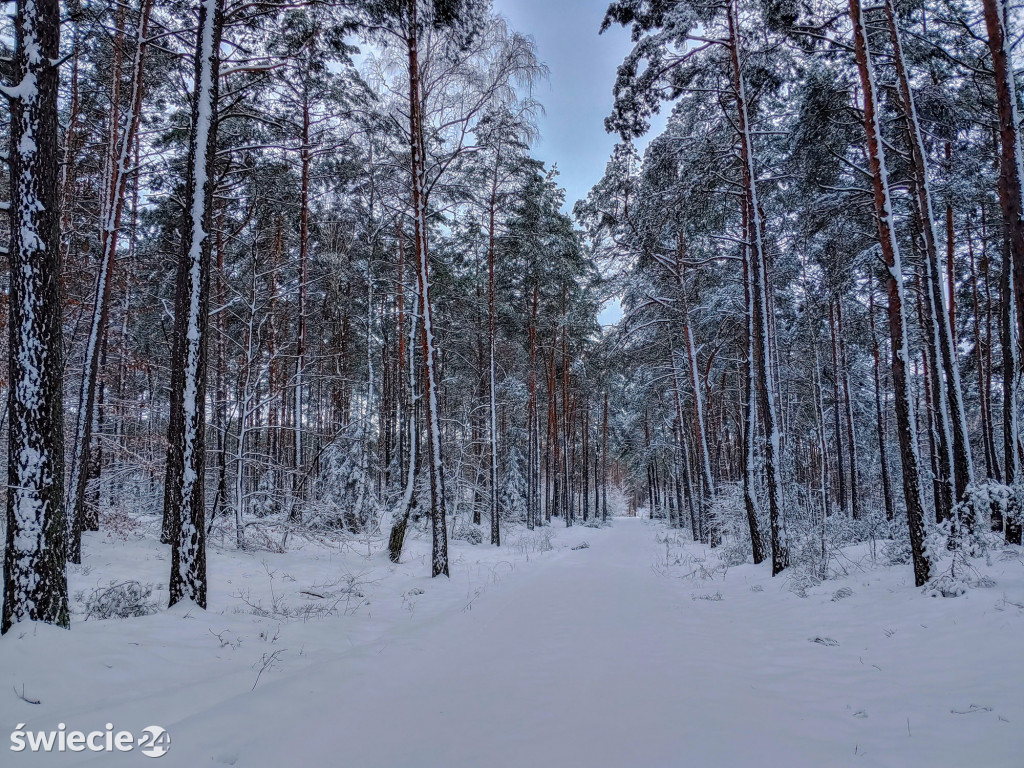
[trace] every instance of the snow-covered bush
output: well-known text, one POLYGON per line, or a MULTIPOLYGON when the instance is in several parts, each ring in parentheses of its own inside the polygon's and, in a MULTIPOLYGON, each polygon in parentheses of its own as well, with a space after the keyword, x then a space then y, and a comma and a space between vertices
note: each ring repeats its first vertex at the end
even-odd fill
POLYGON ((371 485, 367 480, 367 462, 364 430, 358 422, 353 422, 334 442, 323 451, 320 462, 320 475, 316 484, 317 495, 308 501, 304 508, 306 524, 313 528, 342 528, 353 531, 360 531, 365 527, 371 516, 371 510, 376 509, 376 501, 369 498, 372 492, 371 485))
POLYGON ((109 535, 114 536, 125 541, 143 536, 145 532, 137 514, 119 509, 111 509, 100 512, 100 528, 109 535))
POLYGON ((155 585, 148 583, 144 585, 136 581, 112 582, 107 587, 98 587, 88 594, 81 592, 76 593, 74 601, 82 603, 82 611, 85 620, 94 619, 100 620, 112 618, 129 618, 149 615, 157 612, 159 608, 157 602, 151 599, 155 585))
POLYGON ((883 554, 886 562, 891 565, 902 565, 910 563, 912 558, 911 546, 908 527, 905 525, 893 525, 892 530, 893 534, 892 538, 888 541, 883 549, 883 554))
MULTIPOLYGON (((849 513, 830 505, 826 515, 820 493, 797 493, 787 501, 785 532, 788 548, 787 570, 803 572, 810 582, 819 583, 823 580, 846 575, 851 562, 847 547, 858 542, 871 542, 871 557, 875 556, 875 540, 888 537, 889 525, 885 519, 883 510, 862 504, 859 517, 855 520, 849 513)), ((767 549, 770 545, 767 521, 762 521, 762 531, 767 549)), ((891 553, 897 558, 904 557, 902 545, 891 553)), ((800 594, 806 585, 793 589, 800 594)), ((905 554, 909 559, 909 548, 905 554)))
POLYGON ((720 484, 710 510, 710 519, 721 537, 721 543, 716 551, 723 564, 727 566, 734 566, 746 562, 752 555, 752 549, 749 522, 747 518, 742 484, 733 482, 720 484))
POLYGON ((991 531, 994 521, 999 521, 1000 527, 1019 518, 1021 510, 1024 506, 1024 486, 1018 485, 1010 486, 990 480, 982 480, 968 485, 965 500, 956 507, 954 519, 954 525, 949 531, 949 545, 970 556, 982 556, 987 552, 988 544, 986 532, 991 531), (968 536, 967 531, 958 523, 974 518, 973 535, 968 536))
POLYGON ((787 589, 802 598, 808 597, 807 590, 822 584, 822 579, 813 570, 813 561, 808 561, 803 564, 803 567, 791 567, 785 571, 785 582, 787 589))
POLYGON ((276 468, 264 471, 260 474, 256 489, 249 493, 248 511, 258 518, 262 518, 280 513, 283 509, 284 485, 286 481, 290 483, 290 478, 286 478, 281 470, 276 468))
POLYGON ((552 534, 549 528, 541 528, 539 535, 536 536, 537 550, 541 552, 551 551, 553 549, 552 538, 552 534))
POLYGON ((544 526, 531 530, 519 529, 515 535, 508 544, 516 551, 522 555, 529 556, 530 554, 547 552, 553 549, 551 530, 549 526, 544 526))
POLYGON ((923 588, 924 593, 932 597, 957 597, 966 593, 968 588, 968 583, 963 577, 946 570, 930 580, 923 588))
POLYGON ((501 519, 512 522, 521 522, 526 520, 526 482, 522 470, 522 457, 517 447, 513 447, 509 452, 505 465, 501 482, 501 489, 499 498, 501 511, 501 519))
POLYGON ((473 545, 481 544, 483 540, 483 536, 480 527, 471 523, 461 516, 455 522, 452 532, 452 539, 464 541, 473 545))

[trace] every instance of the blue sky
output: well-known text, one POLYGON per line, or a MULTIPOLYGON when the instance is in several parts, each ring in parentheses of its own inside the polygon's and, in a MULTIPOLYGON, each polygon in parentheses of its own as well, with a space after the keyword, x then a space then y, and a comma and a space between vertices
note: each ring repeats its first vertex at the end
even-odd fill
POLYGON ((493 0, 494 9, 508 20, 514 29, 535 41, 539 58, 550 68, 549 80, 538 85, 535 96, 544 104, 546 114, 539 119, 541 136, 533 153, 549 165, 557 163, 561 185, 567 189, 566 209, 570 211, 575 200, 583 198, 603 174, 606 162, 616 141, 616 136, 605 133, 603 121, 612 108, 612 88, 617 67, 631 48, 628 30, 618 27, 611 28, 602 35, 598 34, 609 0, 493 0))
MULTIPOLYGON (((536 44, 538 56, 550 69, 549 79, 538 86, 535 95, 546 108, 539 120, 541 138, 534 148, 534 155, 549 165, 558 164, 561 185, 567 189, 566 211, 570 213, 575 200, 585 198, 592 186, 600 180, 617 137, 604 131, 604 118, 610 114, 613 101, 612 91, 617 67, 632 47, 628 30, 617 26, 598 34, 609 0, 493 0, 495 10, 507 19, 515 30, 532 38, 536 44)), ((598 317, 601 324, 614 324, 622 318, 622 311, 617 300, 611 300, 598 317)), ((663 114, 653 121, 653 135, 660 131, 665 122, 663 114)), ((636 142, 641 152, 647 143, 645 138, 636 142)))

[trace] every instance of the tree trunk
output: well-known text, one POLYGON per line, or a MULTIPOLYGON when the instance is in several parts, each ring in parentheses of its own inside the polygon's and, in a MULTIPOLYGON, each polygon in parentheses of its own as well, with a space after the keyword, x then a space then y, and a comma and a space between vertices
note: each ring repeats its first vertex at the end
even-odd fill
MULTIPOLYGON (((415 503, 415 487, 418 465, 417 449, 418 445, 418 434, 416 426, 416 411, 415 407, 416 393, 415 341, 417 333, 417 322, 419 311, 419 296, 415 293, 410 320, 408 355, 408 398, 404 410, 407 422, 408 450, 405 487, 399 506, 395 513, 389 537, 389 559, 396 564, 400 561, 409 518, 415 503)), ((404 322, 404 300, 400 293, 400 318, 399 329, 401 335, 404 322)), ((404 266, 404 247, 400 238, 400 265, 404 266)), ((406 349, 403 341, 399 346, 401 356, 406 349)))
POLYGON ((216 236, 216 268, 214 274, 214 288, 218 311, 215 315, 216 330, 215 353, 215 398, 213 404, 214 428, 217 456, 217 485, 213 505, 207 527, 210 530, 221 506, 227 506, 227 493, 228 383, 227 360, 226 354, 227 334, 225 310, 227 303, 223 236, 224 226, 223 222, 224 214, 222 205, 219 211, 216 236))
POLYGON ((566 310, 565 291, 563 287, 562 304, 563 308, 561 364, 562 413, 560 438, 562 442, 561 461, 559 468, 562 478, 562 489, 563 497, 561 503, 566 527, 572 526, 574 522, 574 512, 571 483, 570 462, 571 427, 572 421, 570 395, 570 368, 566 324, 566 310))
POLYGON ((882 402, 882 383, 880 363, 880 352, 879 345, 875 330, 874 313, 874 289, 869 275, 869 325, 872 344, 874 391, 874 396, 876 415, 876 430, 879 447, 879 457, 883 496, 887 521, 893 521, 895 514, 894 503, 892 494, 885 435, 885 425, 882 402))
POLYGON ((753 560, 755 564, 761 563, 765 558, 764 544, 759 527, 760 506, 757 497, 756 441, 757 399, 753 322, 751 287, 748 278, 747 260, 744 259, 744 285, 746 308, 746 358, 744 362, 745 401, 745 412, 742 426, 743 448, 743 485, 744 505, 751 537, 753 560))
MULTIPOLYGON (((1002 482, 1002 478, 994 439, 995 427, 992 399, 993 385, 993 338, 992 325, 993 305, 990 280, 991 268, 991 258, 989 254, 986 207, 984 200, 981 207, 982 221, 981 241, 982 247, 981 268, 984 275, 985 285, 985 334, 986 342, 985 346, 984 385, 987 395, 989 434, 990 444, 989 451, 992 457, 992 463, 997 481, 1002 482)), ((995 323, 999 323, 998 317, 995 323)))
MULTIPOLYGON (((999 148, 999 169, 998 192, 1012 264, 1011 281, 1018 329, 1024 326, 1024 210, 1022 206, 1022 180, 1024 176, 1018 132, 1017 98, 1011 48, 1012 44, 1008 30, 1008 10, 1005 0, 982 0, 997 101, 999 148)), ((1016 341, 1021 344, 1018 330, 1016 341)))
POLYGON ((307 311, 309 194, 311 159, 310 136, 310 114, 308 93, 304 88, 302 106, 300 212, 299 252, 299 272, 296 350, 296 370, 293 407, 294 453, 290 516, 292 520, 302 520, 302 500, 306 467, 304 458, 305 448, 303 438, 305 412, 304 401, 307 332, 306 317, 307 311))
POLYGON ((932 466, 935 521, 941 522, 952 518, 955 496, 952 438, 949 432, 948 403, 945 390, 940 381, 940 372, 937 360, 937 337, 934 331, 937 325, 928 276, 923 276, 918 279, 923 288, 916 292, 918 314, 921 319, 923 342, 921 349, 924 391, 924 407, 931 443, 929 454, 932 466))
POLYGON ((609 409, 609 397, 606 389, 604 396, 601 458, 602 464, 601 472, 602 478, 601 484, 602 488, 601 516, 603 522, 607 521, 608 512, 607 495, 608 476, 607 469, 608 435, 609 409))
POLYGON ((770 325, 767 269, 768 264, 763 243, 763 225, 756 185, 756 174, 746 101, 745 84, 739 58, 740 44, 737 1, 733 0, 729 12, 730 46, 734 94, 737 106, 737 129, 739 133, 744 193, 749 219, 750 267, 751 289, 753 296, 755 344, 759 392, 765 440, 764 456, 766 487, 769 505, 770 532, 772 549, 772 574, 776 575, 786 568, 788 559, 782 528, 781 436, 779 428, 769 340, 770 325))
MULTIPOLYGON (((1001 337, 1003 380, 1002 390, 1003 394, 1002 410, 1005 483, 1011 487, 1020 482, 1021 471, 1019 447, 1018 400, 1018 390, 1020 379, 1018 351, 1019 347, 1016 299, 1014 291, 1015 267, 1011 254, 1008 233, 1004 233, 1004 253, 1001 276, 1001 337)), ((1004 535, 1007 543, 1021 544, 1022 530, 1021 512, 1015 499, 1007 510, 1004 522, 1004 535)))
POLYGON ((892 371, 896 402, 897 426, 901 457, 904 491, 916 585, 921 586, 930 578, 931 562, 924 548, 925 525, 921 493, 916 426, 911 417, 911 402, 906 368, 909 349, 907 336, 904 295, 905 291, 899 248, 894 229, 890 191, 879 117, 876 110, 877 95, 860 0, 849 0, 849 13, 853 29, 855 52, 864 100, 864 122, 879 242, 888 273, 887 283, 889 324, 892 347, 892 371))
MULTIPOLYGON (((689 315, 684 278, 684 264, 686 243, 682 231, 677 235, 676 264, 676 278, 679 290, 679 301, 688 366, 694 402, 694 428, 696 433, 697 457, 700 464, 700 483, 702 491, 700 496, 699 515, 701 520, 710 523, 709 511, 715 497, 715 484, 712 470, 705 411, 704 389, 701 384, 698 360, 693 331, 689 315)), ((712 530, 713 526, 708 529, 712 546, 717 545, 717 533, 712 530)), ((674 350, 672 364, 675 369, 674 350)))
MULTIPOLYGON (((950 207, 948 218, 948 261, 947 265, 950 293, 948 311, 943 289, 938 247, 936 242, 934 206, 928 174, 926 150, 920 128, 912 89, 904 62, 901 39, 892 0, 885 0, 884 5, 893 47, 893 57, 911 152, 911 163, 915 177, 914 187, 917 199, 917 211, 924 240, 926 289, 931 297, 934 336, 938 354, 932 361, 937 365, 940 359, 943 375, 938 376, 938 417, 945 422, 943 429, 950 443, 949 469, 957 504, 965 501, 968 487, 973 480, 973 464, 956 349, 953 281, 952 276, 952 212, 950 207)), ((973 517, 966 505, 963 509, 964 520, 954 515, 956 525, 962 524, 969 532, 973 527, 973 517)))
POLYGON ((589 472, 590 450, 590 441, 589 437, 590 427, 590 410, 589 393, 586 394, 581 421, 582 457, 582 479, 583 483, 582 492, 582 517, 584 522, 589 521, 590 511, 590 476, 589 472))
POLYGON ((836 307, 837 330, 839 350, 839 359, 841 372, 848 444, 848 451, 850 478, 850 511, 853 519, 859 519, 861 515, 861 509, 859 485, 859 465, 856 441, 856 431, 850 381, 850 369, 847 357, 843 326, 842 299, 837 299, 836 307))
POLYGON ((9 101, 11 110, 9 159, 11 172, 10 237, 10 331, 8 405, 8 478, 3 610, 0 632, 25 619, 70 626, 66 574, 66 522, 63 492, 63 419, 60 218, 58 191, 58 115, 60 6, 57 0, 35 0, 16 4, 15 85, 0 91, 9 101))
POLYGON ((815 339, 814 348, 814 362, 813 381, 815 393, 814 402, 814 407, 819 458, 818 465, 818 473, 821 498, 820 543, 821 571, 819 575, 823 578, 827 575, 827 555, 826 524, 830 513, 827 450, 825 431, 825 416, 823 390, 821 383, 822 373, 817 341, 815 339))
POLYGON ((178 270, 172 379, 172 410, 168 436, 167 472, 164 517, 171 525, 172 558, 169 591, 169 606, 186 599, 205 609, 207 588, 205 538, 205 438, 206 412, 205 397, 207 368, 212 209, 216 152, 219 49, 223 24, 223 0, 201 0, 195 59, 195 88, 187 172, 183 247, 178 270))
POLYGON ((850 515, 849 499, 846 483, 846 471, 844 455, 844 438, 842 424, 842 405, 839 342, 837 333, 835 315, 835 304, 831 303, 829 309, 829 320, 831 344, 833 375, 833 420, 837 462, 837 486, 838 490, 837 499, 839 509, 845 514, 850 515))
MULTIPOLYGON (((998 475, 998 462, 994 461, 995 456, 991 422, 990 393, 986 384, 986 353, 987 341, 982 341, 982 315, 979 290, 979 273, 976 263, 973 238, 970 223, 968 223, 967 238, 969 265, 971 277, 972 321, 974 337, 974 355, 977 372, 977 380, 982 443, 986 475, 987 479, 995 479, 998 475)), ((987 264, 985 271, 985 278, 987 283, 987 264)))
POLYGON ((529 339, 529 382, 527 419, 528 423, 529 456, 528 467, 528 495, 527 526, 533 530, 540 520, 539 510, 540 506, 539 421, 536 368, 537 354, 537 323, 539 291, 536 283, 533 287, 532 303, 528 333, 529 339))
POLYGON ((422 320, 421 342, 423 353, 424 383, 429 461, 432 536, 432 577, 449 574, 445 502, 436 367, 437 360, 430 293, 427 210, 424 145, 418 47, 419 31, 416 0, 408 0, 409 27, 407 40, 410 93, 409 97, 412 205, 414 213, 415 241, 422 320))
POLYGON ((236 466, 235 477, 234 508, 236 547, 240 550, 245 548, 244 529, 244 520, 247 509, 245 479, 248 468, 247 438, 251 419, 257 407, 259 384, 259 377, 254 370, 258 360, 259 350, 256 337, 257 313, 257 283, 258 267, 254 262, 244 346, 245 351, 244 368, 239 373, 240 397, 240 411, 238 417, 238 429, 235 462, 236 466))
POLYGON ((488 228, 488 350, 489 364, 488 368, 489 418, 489 465, 491 544, 500 547, 500 522, 498 496, 498 457, 497 444, 498 440, 497 427, 495 338, 496 334, 495 279, 496 211, 498 202, 497 197, 497 183, 498 165, 496 160, 494 171, 494 178, 490 198, 488 228))

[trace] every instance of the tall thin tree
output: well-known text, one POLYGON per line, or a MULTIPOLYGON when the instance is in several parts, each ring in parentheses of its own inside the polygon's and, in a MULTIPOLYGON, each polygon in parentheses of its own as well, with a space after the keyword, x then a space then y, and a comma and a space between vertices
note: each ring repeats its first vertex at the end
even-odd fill
POLYGON ((186 202, 182 230, 184 234, 177 275, 175 329, 172 365, 171 421, 169 426, 164 519, 169 528, 172 553, 169 593, 170 605, 187 598, 205 609, 207 600, 205 502, 205 442, 210 272, 213 239, 211 235, 216 147, 220 45, 223 27, 223 0, 201 0, 194 64, 195 76, 189 149, 186 171, 186 202))

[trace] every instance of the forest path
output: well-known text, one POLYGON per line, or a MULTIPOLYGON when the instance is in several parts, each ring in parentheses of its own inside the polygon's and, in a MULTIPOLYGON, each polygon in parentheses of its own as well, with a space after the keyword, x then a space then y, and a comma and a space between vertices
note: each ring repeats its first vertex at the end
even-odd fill
MULTIPOLYGON (((816 587, 801 599, 762 566, 741 565, 710 582, 683 578, 703 551, 647 521, 620 518, 608 529, 577 528, 559 532, 561 548, 512 569, 481 592, 455 563, 451 582, 425 582, 425 598, 445 595, 450 609, 438 613, 417 607, 415 620, 393 628, 379 641, 347 649, 340 634, 334 651, 307 653, 308 666, 268 673, 257 687, 217 701, 192 700, 184 716, 160 721, 173 736, 173 746, 160 765, 187 766, 409 768, 527 767, 656 768, 774 765, 815 768, 846 766, 983 766, 990 768, 1019 765, 1024 704, 1018 688, 1024 672, 1019 654, 977 662, 994 637, 1017 637, 1024 611, 992 609, 999 590, 980 590, 956 601, 927 599, 907 583, 909 568, 882 568, 816 587), (849 584, 854 595, 833 602, 832 591, 849 584)), ((340 632, 325 621, 310 631, 340 632)), ((1019 582, 1004 582, 1018 598, 1019 582)))
MULTIPOLYGON (((692 604, 688 593, 651 571, 659 551, 651 529, 637 519, 618 519, 611 530, 576 529, 558 534, 569 545, 590 541, 588 549, 566 549, 546 554, 499 581, 463 611, 422 632, 396 639, 376 653, 348 654, 304 677, 259 686, 262 696, 243 699, 230 719, 266 725, 248 730, 237 755, 237 765, 284 766, 301 753, 303 765, 414 768, 433 766, 678 766, 696 730, 687 725, 690 709, 713 707, 714 691, 702 690, 701 679, 710 682, 706 661, 686 657, 687 635, 698 631, 683 612, 692 604)), ((192 741, 189 720, 174 726, 174 748, 192 741)), ((725 723, 733 716, 726 710, 718 710, 725 723)), ((453 565, 453 587, 461 577, 453 565)))

